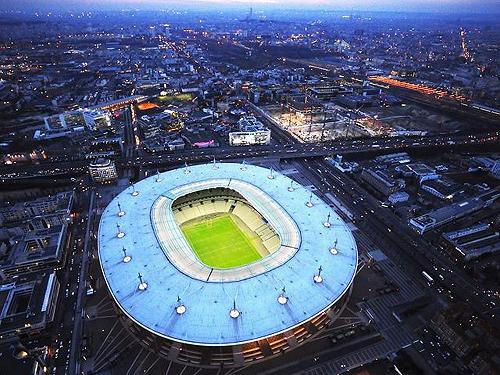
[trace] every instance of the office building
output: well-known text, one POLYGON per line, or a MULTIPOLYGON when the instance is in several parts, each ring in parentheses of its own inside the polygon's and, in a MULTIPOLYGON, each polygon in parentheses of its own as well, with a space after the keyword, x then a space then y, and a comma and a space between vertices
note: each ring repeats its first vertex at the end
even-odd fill
POLYGON ((111 159, 98 158, 89 165, 89 170, 92 180, 97 183, 103 183, 112 182, 116 180, 118 176, 116 169, 115 164, 111 159))
POLYGON ((238 121, 238 127, 240 131, 234 132, 229 132, 229 142, 231 146, 252 145, 259 145, 270 144, 271 136, 271 131, 267 128, 259 121, 255 117, 251 116, 246 116, 238 121))

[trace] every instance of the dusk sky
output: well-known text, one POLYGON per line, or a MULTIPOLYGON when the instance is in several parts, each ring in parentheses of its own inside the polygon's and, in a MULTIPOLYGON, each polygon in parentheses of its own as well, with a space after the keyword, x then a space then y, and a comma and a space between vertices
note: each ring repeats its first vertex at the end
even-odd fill
POLYGON ((244 7, 253 6, 257 8, 277 7, 282 8, 310 8, 336 10, 356 10, 360 11, 367 10, 379 11, 383 10, 398 11, 441 12, 460 13, 464 12, 483 13, 500 13, 500 0, 368 0, 255 0, 251 1, 245 0, 187 0, 183 1, 173 0, 83 0, 3 0, 0 5, 0 9, 67 9, 120 9, 124 8, 145 9, 151 9, 180 8, 184 7, 201 9, 205 7, 211 9, 225 7, 244 7))

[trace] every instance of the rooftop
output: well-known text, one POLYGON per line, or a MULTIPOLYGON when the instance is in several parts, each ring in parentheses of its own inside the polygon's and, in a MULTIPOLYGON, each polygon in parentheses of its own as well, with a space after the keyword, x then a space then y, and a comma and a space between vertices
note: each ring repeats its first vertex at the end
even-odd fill
POLYGON ((33 329, 38 329, 42 328, 53 319, 54 305, 58 290, 55 272, 46 271, 22 275, 0 285, 0 338, 16 333, 20 330, 24 332, 33 329))
POLYGON ((299 325, 326 310, 345 294, 353 280, 357 265, 357 248, 350 230, 331 208, 308 190, 282 175, 263 168, 249 165, 222 163, 214 165, 208 164, 176 169, 143 180, 119 194, 103 212, 99 230, 99 256, 106 281, 113 297, 127 315, 138 324, 158 335, 178 341, 200 345, 234 345, 274 335, 299 325), (168 208, 173 200, 190 192, 225 185, 236 190, 279 229, 283 230, 281 246, 275 253, 247 266, 228 270, 230 275, 215 269, 216 277, 209 275, 204 280, 205 270, 199 266, 184 237, 176 235, 179 230, 170 219, 168 208), (277 300, 286 288, 287 303, 283 304, 277 300), (313 281, 321 266, 321 282, 313 281), (165 240, 164 236, 175 238, 174 244, 165 240), (128 258, 125 263, 122 248, 126 248, 128 258), (184 256, 174 256, 180 250, 184 256), (306 205, 312 197, 312 206, 306 205), (182 314, 178 309, 182 305, 182 314))
POLYGON ((14 238, 6 244, 3 242, 0 247, 0 270, 9 273, 18 272, 18 270, 24 272, 24 269, 34 267, 40 267, 44 264, 55 263, 60 261, 63 255, 63 244, 66 237, 67 225, 57 225, 46 229, 38 229, 29 231, 22 237, 14 238))

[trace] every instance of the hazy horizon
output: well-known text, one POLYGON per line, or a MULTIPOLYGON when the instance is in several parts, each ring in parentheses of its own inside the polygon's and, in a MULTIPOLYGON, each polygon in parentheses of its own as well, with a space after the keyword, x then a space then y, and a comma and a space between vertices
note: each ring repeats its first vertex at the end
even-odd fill
POLYGON ((67 1, 61 0, 43 0, 39 1, 25 0, 3 0, 0 5, 0 10, 31 11, 41 10, 45 11, 116 10, 154 10, 175 9, 198 10, 234 10, 252 7, 256 10, 291 9, 300 9, 334 11, 348 11, 355 12, 372 11, 434 13, 479 14, 485 14, 500 13, 500 8, 498 0, 442 0, 438 1, 430 0, 408 0, 404 2, 393 0, 312 0, 303 1, 297 0, 257 0, 253 1, 243 0, 233 0, 229 2, 225 0, 188 0, 184 1, 174 0, 161 1, 157 0, 71 0, 67 1))

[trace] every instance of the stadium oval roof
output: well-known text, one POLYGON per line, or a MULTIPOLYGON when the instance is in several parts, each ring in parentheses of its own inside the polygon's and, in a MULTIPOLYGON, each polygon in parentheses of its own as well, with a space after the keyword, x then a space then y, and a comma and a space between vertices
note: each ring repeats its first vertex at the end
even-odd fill
POLYGON ((113 298, 127 316, 141 326, 157 335, 176 341, 197 345, 218 346, 242 344, 278 334, 304 323, 327 309, 342 297, 352 283, 357 265, 357 248, 350 229, 329 206, 314 195, 312 208, 306 205, 311 195, 309 190, 295 182, 291 190, 291 179, 275 171, 271 180, 269 170, 261 167, 231 163, 220 163, 214 169, 212 163, 177 169, 144 179, 120 193, 104 210, 99 226, 98 245, 99 258, 105 279, 113 298), (189 275, 172 263, 155 231, 153 207, 160 197, 174 198, 176 192, 182 191, 186 194, 213 182, 255 187, 255 192, 262 191, 291 218, 296 226, 300 240, 295 242, 298 246, 285 260, 255 275, 236 280, 232 279, 210 282, 189 275), (321 265, 322 283, 312 280, 321 265), (286 302, 279 296, 286 287, 286 302), (123 261, 125 248, 128 262, 123 261), (141 274, 141 289, 137 274, 141 274), (238 313, 231 311, 236 306, 238 313), (185 307, 177 309, 181 303, 185 307))

